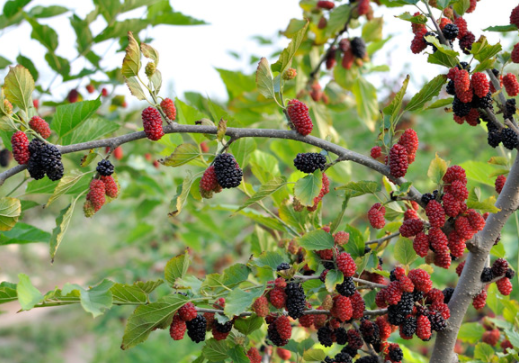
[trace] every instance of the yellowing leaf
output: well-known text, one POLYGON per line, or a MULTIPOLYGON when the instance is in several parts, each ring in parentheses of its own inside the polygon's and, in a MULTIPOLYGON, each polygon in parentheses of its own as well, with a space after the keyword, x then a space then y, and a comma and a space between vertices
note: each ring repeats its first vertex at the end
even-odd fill
POLYGON ((149 45, 144 43, 141 43, 141 50, 144 57, 148 58, 154 61, 155 65, 158 66, 159 60, 159 55, 158 51, 149 45))
POLYGON ((427 175, 435 184, 440 184, 444 175, 445 175, 448 165, 446 161, 442 159, 436 154, 436 158, 432 160, 429 167, 427 175))
POLYGON ((0 200, 0 231, 8 231, 12 229, 15 225, 18 220, 21 213, 21 204, 19 199, 8 197, 2 197, 0 200))
POLYGON ((273 76, 268 62, 266 58, 261 58, 256 71, 256 83, 259 91, 264 97, 269 98, 274 98, 275 96, 273 76))
POLYGON ((141 67, 141 54, 139 46, 132 33, 128 31, 128 38, 129 42, 126 50, 126 54, 123 60, 122 69, 122 75, 125 77, 130 77, 137 76, 141 67))

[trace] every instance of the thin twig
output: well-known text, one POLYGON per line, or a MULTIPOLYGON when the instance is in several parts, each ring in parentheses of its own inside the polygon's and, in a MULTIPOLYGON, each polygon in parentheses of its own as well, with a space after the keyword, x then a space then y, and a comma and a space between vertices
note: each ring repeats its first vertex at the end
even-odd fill
POLYGON ((424 3, 426 5, 429 16, 433 22, 434 25, 437 31, 438 35, 440 39, 441 44, 443 44, 447 46, 449 46, 449 45, 444 36, 442 31, 441 30, 432 13, 432 11, 428 3, 428 0, 425 0, 424 3))
POLYGON ((369 241, 364 244, 368 245, 375 244, 379 245, 383 243, 385 241, 391 239, 400 235, 400 233, 399 232, 395 232, 395 233, 387 235, 381 238, 369 241))

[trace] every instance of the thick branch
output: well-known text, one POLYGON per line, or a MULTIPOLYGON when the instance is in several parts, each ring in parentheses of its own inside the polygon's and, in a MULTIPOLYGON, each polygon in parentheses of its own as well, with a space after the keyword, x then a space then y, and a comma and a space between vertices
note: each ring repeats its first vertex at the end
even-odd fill
POLYGON ((449 319, 447 328, 443 331, 438 333, 430 363, 454 363, 458 361, 456 355, 453 351, 457 336, 467 310, 472 301, 472 298, 479 293, 485 284, 480 281, 480 277, 483 269, 486 265, 490 250, 503 227, 509 218, 515 211, 519 205, 519 157, 516 157, 504 187, 497 200, 496 206, 502 210, 495 214, 491 214, 488 218, 484 229, 475 236, 474 246, 468 256, 461 276, 449 304, 451 315, 449 319))
MULTIPOLYGON (((298 141, 321 148, 335 154, 344 161, 351 161, 363 165, 386 176, 391 178, 389 167, 367 156, 357 153, 325 140, 312 136, 303 136, 294 131, 289 130, 261 129, 227 128, 226 135, 234 139, 250 137, 259 138, 289 139, 298 141)), ((58 147, 63 155, 64 154, 108 146, 115 147, 119 145, 137 140, 146 138, 145 132, 140 131, 112 138, 97 140, 71 145, 58 147)), ((210 126, 186 125, 174 124, 176 125, 168 125, 163 127, 165 133, 169 134, 174 133, 192 133, 213 134, 217 134, 217 128, 210 126)), ((0 186, 9 178, 26 169, 26 165, 19 165, 0 174, 0 186)), ((420 203, 421 195, 413 186, 409 192, 409 196, 414 200, 420 203)), ((405 178, 398 178, 395 183, 400 184, 406 182, 405 178)))

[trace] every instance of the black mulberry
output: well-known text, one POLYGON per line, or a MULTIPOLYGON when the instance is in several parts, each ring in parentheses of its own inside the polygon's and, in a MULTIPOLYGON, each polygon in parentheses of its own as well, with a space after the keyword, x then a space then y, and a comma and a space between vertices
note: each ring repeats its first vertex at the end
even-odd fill
POLYGON ((96 170, 101 176, 109 176, 113 174, 114 172, 114 167, 112 163, 108 160, 106 159, 102 159, 98 164, 96 170))
POLYGON ((223 188, 234 188, 239 186, 242 179, 243 173, 236 161, 233 155, 228 153, 224 153, 217 156, 214 161, 214 166, 217 179, 219 185, 223 188))
POLYGON ((323 170, 326 163, 326 157, 319 153, 299 153, 294 160, 294 165, 296 168, 298 170, 305 173, 312 173, 318 169, 323 170))
POLYGON ((199 343, 205 340, 207 321, 203 315, 197 315, 197 317, 186 323, 188 335, 193 342, 199 343))

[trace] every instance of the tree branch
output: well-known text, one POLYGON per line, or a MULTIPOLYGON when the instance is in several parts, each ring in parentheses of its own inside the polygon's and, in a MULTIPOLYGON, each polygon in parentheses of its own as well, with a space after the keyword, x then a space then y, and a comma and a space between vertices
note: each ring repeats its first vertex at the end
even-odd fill
MULTIPOLYGON (((312 309, 310 310, 305 310, 304 315, 329 315, 332 313, 328 310, 322 310, 312 309)), ((365 310, 364 315, 374 316, 383 315, 387 313, 387 309, 379 309, 377 310, 365 310)), ((216 309, 212 309, 200 308, 196 307, 196 310, 201 313, 223 313, 223 310, 216 309)), ((250 312, 245 312, 238 315, 241 317, 245 317, 250 316, 254 313, 250 312)))
POLYGON ((389 240, 400 235, 400 232, 395 232, 395 233, 387 235, 381 238, 369 241, 364 244, 368 245, 375 244, 379 245, 383 243, 384 241, 389 240))
POLYGON ((480 281, 481 272, 485 266, 491 249, 500 232, 509 218, 515 211, 519 205, 519 159, 517 155, 504 187, 497 200, 496 205, 501 211, 488 217, 484 229, 475 236, 474 246, 468 256, 462 273, 449 304, 451 314, 446 330, 438 332, 430 363, 453 363, 458 361, 456 355, 453 351, 457 336, 467 310, 474 296, 479 293, 485 284, 480 281))
MULTIPOLYGON (((312 136, 303 136, 292 130, 262 129, 227 128, 226 135, 232 138, 244 138, 251 137, 260 138, 289 139, 298 141, 321 148, 335 154, 340 158, 346 161, 351 161, 363 165, 392 179, 399 185, 407 181, 403 178, 399 178, 395 180, 390 173, 389 167, 367 156, 357 153, 325 140, 312 136)), ((122 144, 146 138, 145 132, 141 131, 112 138, 91 141, 77 144, 58 147, 62 154, 65 154, 97 148, 110 146, 111 147, 122 145, 122 144)), ((177 133, 192 133, 213 134, 217 134, 217 128, 212 126, 184 125, 177 124, 164 126, 163 129, 166 134, 177 133)), ((9 178, 26 169, 27 165, 18 165, 0 174, 0 186, 9 178)), ((420 204, 421 193, 412 186, 408 195, 420 204)))

